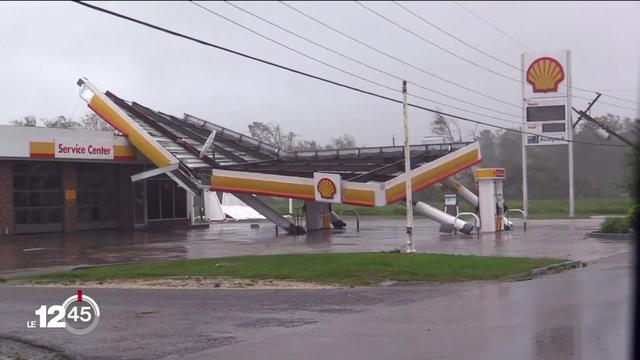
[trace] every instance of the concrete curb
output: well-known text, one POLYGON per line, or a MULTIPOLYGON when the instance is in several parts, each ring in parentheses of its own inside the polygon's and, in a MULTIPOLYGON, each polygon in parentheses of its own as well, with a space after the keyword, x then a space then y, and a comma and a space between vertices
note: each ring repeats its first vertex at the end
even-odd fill
POLYGON ((140 264, 146 262, 147 261, 134 261, 132 262, 121 262, 117 263, 97 264, 93 265, 83 264, 74 266, 69 269, 69 271, 74 271, 88 269, 104 267, 107 267, 125 265, 140 264))
POLYGON ((552 274, 558 273, 567 270, 587 266, 586 262, 578 261, 566 261, 564 262, 550 265, 532 270, 528 272, 511 276, 505 280, 517 281, 521 281, 530 280, 536 277, 552 274))
POLYGON ((602 239, 617 240, 632 240, 634 239, 636 234, 633 232, 618 234, 608 233, 592 232, 591 232, 586 235, 589 237, 602 239))

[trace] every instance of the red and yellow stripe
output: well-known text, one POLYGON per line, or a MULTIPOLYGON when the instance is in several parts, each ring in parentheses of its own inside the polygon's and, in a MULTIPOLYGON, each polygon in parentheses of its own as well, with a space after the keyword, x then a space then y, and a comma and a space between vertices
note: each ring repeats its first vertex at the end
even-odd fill
POLYGON ((133 147, 125 145, 114 145, 114 160, 136 160, 136 157, 135 150, 133 147))
POLYGON ((55 144, 51 142, 30 142, 30 158, 55 158, 55 144))
MULTIPOLYGON (((412 176, 412 191, 417 192, 438 182, 443 179, 453 175, 480 162, 481 158, 477 148, 432 168, 428 169, 421 173, 412 176)), ((401 181, 387 188, 385 193, 387 205, 406 198, 405 181, 401 181)))
POLYGON ((504 179, 505 177, 505 169, 503 168, 484 168, 480 169, 475 170, 475 176, 477 180, 488 179, 504 179))
POLYGON ((118 111, 99 96, 94 95, 88 105, 90 108, 104 120, 127 137, 130 143, 154 164, 159 167, 164 167, 173 163, 173 159, 167 156, 167 154, 161 150, 160 145, 155 144, 141 131, 128 120, 119 114, 118 111))
POLYGON ((345 186, 343 189, 343 203, 353 205, 372 207, 375 206, 375 191, 371 190, 358 189, 352 188, 345 186))
MULTIPOLYGON (((210 189, 214 191, 235 192, 315 201, 315 194, 314 183, 312 179, 306 178, 234 171, 214 170, 211 181, 210 189)), ((478 144, 473 144, 447 155, 433 162, 424 165, 414 170, 411 179, 413 192, 417 192, 478 163, 481 161, 480 150, 478 144)), ((346 204, 371 207, 389 204, 405 198, 405 182, 398 177, 383 184, 365 184, 342 181, 342 203, 346 204)))
POLYGON ((213 175, 211 178, 211 185, 210 189, 215 191, 247 193, 259 195, 282 197, 306 200, 315 200, 314 188, 313 184, 295 183, 272 180, 264 180, 229 176, 213 175))

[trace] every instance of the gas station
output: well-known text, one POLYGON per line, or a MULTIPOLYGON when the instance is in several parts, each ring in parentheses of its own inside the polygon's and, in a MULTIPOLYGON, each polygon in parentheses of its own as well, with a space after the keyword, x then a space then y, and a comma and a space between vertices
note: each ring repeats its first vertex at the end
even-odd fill
POLYGON ((331 208, 332 204, 343 204, 369 207, 384 206, 405 200, 405 190, 408 180, 414 193, 439 183, 453 190, 477 209, 476 220, 473 225, 460 219, 457 213, 452 215, 421 202, 412 204, 417 212, 457 231, 468 234, 474 231, 493 232, 511 229, 512 223, 505 216, 502 186, 505 176, 504 169, 475 169, 478 191, 477 196, 454 179, 455 175, 480 163, 482 159, 478 143, 411 145, 408 150, 412 161, 411 172, 403 173, 402 149, 398 147, 386 147, 290 152, 272 147, 240 134, 234 142, 254 144, 253 149, 243 149, 245 153, 253 153, 254 159, 245 159, 222 146, 228 130, 189 115, 182 119, 156 112, 135 103, 129 103, 108 92, 104 94, 86 79, 79 79, 81 96, 92 110, 127 138, 142 155, 154 164, 157 168, 131 176, 133 182, 163 173, 186 191, 189 204, 204 204, 208 192, 230 193, 291 235, 333 227, 342 228, 346 224, 331 208), (304 200, 306 227, 293 222, 291 218, 278 213, 255 195, 304 200), (221 154, 232 160, 225 164, 220 159, 221 154), (199 137, 194 136, 195 130, 185 130, 190 127, 197 128, 199 137))
MULTIPOLYGON (((78 181, 58 181, 65 192, 41 194, 51 197, 64 195, 59 212, 42 221, 30 207, 38 204, 22 204, 2 220, 4 233, 55 231, 67 232, 87 228, 118 226, 123 230, 151 228, 161 224, 194 226, 197 220, 222 219, 226 216, 220 205, 221 194, 232 196, 234 201, 258 216, 267 219, 290 234, 345 227, 347 223, 331 208, 335 203, 363 207, 379 207, 406 201, 408 195, 438 184, 453 193, 445 196, 445 206, 442 210, 423 202, 410 200, 413 211, 440 223, 440 232, 491 233, 513 229, 513 223, 508 218, 509 211, 521 213, 526 231, 527 198, 526 175, 526 147, 541 145, 566 145, 571 136, 569 52, 555 54, 523 55, 523 97, 524 101, 523 166, 524 209, 508 209, 504 204, 503 183, 507 179, 504 168, 476 168, 482 159, 479 143, 431 143, 418 145, 368 147, 349 149, 306 151, 287 151, 189 114, 179 117, 153 110, 140 104, 122 99, 110 92, 103 92, 85 78, 79 79, 80 95, 90 109, 116 130, 116 134, 104 139, 80 132, 55 129, 33 129, 40 134, 36 139, 29 134, 17 135, 0 156, 7 159, 5 166, 19 173, 21 164, 65 163, 65 167, 76 166, 68 163, 95 163, 124 162, 129 164, 119 177, 120 186, 108 191, 118 192, 119 202, 106 204, 92 210, 98 221, 86 226, 69 217, 77 216, 79 203, 75 196, 78 181), (257 196, 304 200, 304 224, 290 214, 279 213, 257 196), (477 194, 455 179, 456 175, 469 169, 473 171, 477 194), (121 214, 119 220, 101 216, 107 207, 121 214), (474 212, 459 212, 458 198, 470 204, 474 212)), ((570 181, 572 185, 572 165, 570 161, 570 181)), ((14 195, 24 190, 13 188, 14 195)))
POLYGON ((638 6, 608 3, 569 5, 496 3, 356 2, 343 4, 288 2, 105 3, 74 1, 63 3, 5 2, 5 103, 0 152, 0 359, 136 358, 143 359, 287 359, 623 359, 640 348, 630 327, 640 287, 635 287, 639 204, 635 200, 640 104, 637 63, 640 32, 633 31, 638 6), (592 26, 604 19, 619 26, 592 26))
POLYGON ((79 79, 80 96, 93 111, 116 130, 116 134, 82 132, 73 130, 10 127, 15 133, 11 142, 1 149, 0 157, 7 170, 4 175, 15 180, 9 188, 14 197, 26 193, 48 198, 47 202, 15 202, 16 207, 7 211, 9 216, 1 217, 3 233, 68 232, 86 229, 117 228, 121 230, 148 229, 166 226, 194 226, 198 218, 204 220, 222 212, 218 198, 222 193, 233 195, 239 203, 292 235, 332 228, 343 228, 347 225, 331 207, 337 203, 361 207, 379 207, 405 201, 408 180, 414 193, 438 184, 449 189, 477 210, 472 214, 444 211, 422 202, 412 202, 414 211, 440 223, 442 232, 493 232, 511 229, 512 225, 506 217, 501 186, 505 178, 504 169, 475 169, 478 196, 455 180, 456 174, 474 167, 482 161, 479 143, 448 143, 413 145, 408 146, 412 169, 406 173, 404 148, 400 146, 369 147, 349 149, 290 152, 281 149, 191 115, 186 114, 181 118, 153 110, 134 102, 128 102, 109 92, 104 93, 86 79, 79 79), (304 225, 289 214, 280 214, 257 196, 304 200, 304 225), (50 169, 46 176, 59 179, 44 188, 21 188, 21 168, 27 165, 50 169), (83 174, 100 173, 109 166, 116 166, 117 179, 105 185, 95 181, 88 189, 78 187, 88 181, 83 174), (473 217, 473 222, 461 218, 473 217), (60 175, 55 175, 61 165, 60 175))

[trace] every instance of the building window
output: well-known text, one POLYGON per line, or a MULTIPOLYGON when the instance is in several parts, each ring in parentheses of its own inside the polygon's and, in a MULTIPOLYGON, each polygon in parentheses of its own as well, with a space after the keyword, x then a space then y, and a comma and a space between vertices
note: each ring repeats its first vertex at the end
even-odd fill
POLYGON ((185 190, 177 186, 171 179, 164 177, 155 177, 147 180, 147 215, 149 220, 172 219, 182 219, 187 217, 186 204, 186 194, 185 190))
POLYGON ((116 227, 118 223, 117 219, 118 209, 117 169, 115 165, 107 164, 77 164, 77 203, 79 228, 84 229, 109 228, 116 227))
POLYGON ((58 163, 35 161, 23 162, 14 162, 13 169, 13 193, 14 219, 17 232, 62 231, 63 207, 63 191, 62 166, 58 163))

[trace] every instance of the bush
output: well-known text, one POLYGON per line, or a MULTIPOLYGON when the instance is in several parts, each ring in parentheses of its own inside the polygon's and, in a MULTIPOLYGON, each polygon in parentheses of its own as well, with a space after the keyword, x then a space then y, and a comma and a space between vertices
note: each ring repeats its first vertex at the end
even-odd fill
POLYGON ((600 226, 600 232, 602 233, 617 234, 628 233, 631 226, 628 215, 627 217, 610 217, 605 219, 600 226))
POLYGON ((632 229, 638 229, 638 224, 640 213, 640 205, 634 205, 629 211, 628 215, 627 216, 629 224, 632 229))

